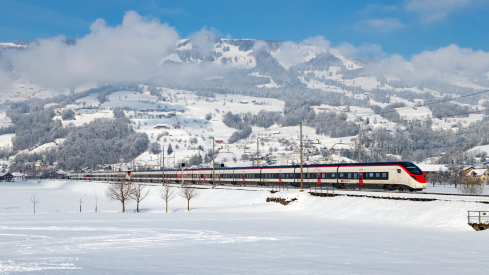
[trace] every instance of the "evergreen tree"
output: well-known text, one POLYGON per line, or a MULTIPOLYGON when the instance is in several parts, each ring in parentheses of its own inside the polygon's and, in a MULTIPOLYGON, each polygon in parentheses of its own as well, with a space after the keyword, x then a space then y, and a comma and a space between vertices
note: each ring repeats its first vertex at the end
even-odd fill
POLYGON ((171 143, 170 143, 167 150, 167 154, 169 155, 173 153, 173 151, 171 143))

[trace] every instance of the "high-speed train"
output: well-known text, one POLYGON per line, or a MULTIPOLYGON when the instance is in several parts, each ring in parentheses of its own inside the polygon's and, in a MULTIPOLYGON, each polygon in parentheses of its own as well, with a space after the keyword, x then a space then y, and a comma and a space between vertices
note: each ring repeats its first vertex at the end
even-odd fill
MULTIPOLYGON (((300 186, 301 180, 301 166, 266 166, 264 167, 250 167, 216 168, 213 175, 213 168, 195 169, 171 170, 159 171, 141 171, 72 173, 69 178, 81 180, 120 181, 145 182, 162 183, 164 181, 170 183, 212 184, 215 177, 216 184, 251 185, 274 186, 300 186)), ((424 174, 415 164, 408 162, 384 162, 382 163, 352 163, 303 165, 303 184, 304 188, 324 186, 330 186, 341 189, 352 188, 418 191, 427 188, 427 182, 424 174)))

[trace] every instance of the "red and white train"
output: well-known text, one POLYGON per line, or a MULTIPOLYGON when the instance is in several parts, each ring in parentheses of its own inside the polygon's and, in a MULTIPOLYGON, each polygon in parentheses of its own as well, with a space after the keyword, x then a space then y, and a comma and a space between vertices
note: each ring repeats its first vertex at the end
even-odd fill
MULTIPOLYGON (((160 183, 164 182, 179 183, 204 184, 212 184, 215 177, 216 184, 255 185, 274 186, 278 185, 287 186, 300 186, 301 166, 267 166, 265 167, 251 167, 217 168, 213 172, 213 168, 178 170, 165 170, 163 176, 163 171, 143 171, 72 173, 69 178, 80 180, 114 181, 123 179, 127 181, 160 183)), ((358 163, 324 164, 307 165, 303 166, 303 178, 304 188, 323 186, 331 186, 342 189, 349 188, 400 190, 418 191, 427 188, 427 182, 424 174, 415 164, 408 162, 385 162, 381 163, 358 163)))

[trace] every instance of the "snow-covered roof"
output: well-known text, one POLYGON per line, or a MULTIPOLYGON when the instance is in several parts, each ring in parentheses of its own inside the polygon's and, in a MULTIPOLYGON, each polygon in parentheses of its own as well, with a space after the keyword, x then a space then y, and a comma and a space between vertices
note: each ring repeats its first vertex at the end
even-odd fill
POLYGON ((469 175, 473 175, 480 176, 484 174, 487 170, 488 169, 474 169, 470 171, 469 175))
POLYGON ((14 172, 11 174, 15 177, 20 177, 24 176, 24 174, 19 172, 14 172))
POLYGON ((56 173, 61 174, 66 174, 66 172, 62 170, 60 170, 56 173))

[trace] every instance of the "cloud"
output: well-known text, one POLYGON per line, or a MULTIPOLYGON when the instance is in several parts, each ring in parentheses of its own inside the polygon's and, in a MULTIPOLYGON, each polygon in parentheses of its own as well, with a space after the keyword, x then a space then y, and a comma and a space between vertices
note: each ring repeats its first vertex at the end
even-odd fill
POLYGON ((453 12, 462 7, 466 6, 472 2, 475 2, 472 0, 408 0, 406 6, 406 11, 418 13, 424 23, 430 23, 442 20, 446 18, 449 13, 453 12))
POLYGON ((89 34, 77 40, 77 45, 69 46, 63 43, 64 36, 41 40, 38 45, 33 45, 22 51, 11 52, 9 56, 16 73, 32 82, 47 87, 67 87, 91 81, 97 81, 101 83, 140 80, 161 72, 160 61, 177 46, 178 35, 175 29, 154 19, 145 18, 133 11, 127 11, 123 18, 122 24, 114 27, 108 26, 103 19, 98 19, 92 23, 89 34))
POLYGON ((323 36, 317 36, 313 37, 310 37, 306 39, 299 43, 290 42, 286 42, 282 43, 279 51, 272 53, 273 56, 279 60, 279 63, 287 69, 291 66, 295 65, 299 63, 305 62, 312 58, 314 58, 316 54, 324 52, 328 52, 330 48, 330 41, 326 40, 323 36))
POLYGON ((0 68, 0 91, 2 91, 10 88, 11 82, 13 80, 11 75, 7 72, 0 68))
POLYGON ((381 46, 381 45, 369 43, 365 43, 361 44, 358 48, 349 43, 345 42, 342 42, 337 48, 343 56, 359 56, 371 58, 379 60, 387 57, 388 56, 383 50, 381 46))
POLYGON ((255 52, 261 52, 259 51, 267 52, 269 51, 269 47, 267 43, 265 41, 257 40, 259 41, 255 41, 255 42, 252 49, 255 52))
POLYGON ((370 68, 377 72, 396 76, 406 81, 418 83, 428 80, 440 80, 444 81, 448 80, 451 76, 464 74, 471 75, 485 76, 489 70, 489 52, 485 52, 481 50, 475 51, 469 48, 461 48, 454 43, 446 47, 442 47, 433 51, 424 51, 418 54, 413 55, 410 60, 406 60, 398 54, 392 55, 385 58, 376 63, 371 64, 370 68))
POLYGON ((385 18, 383 19, 379 19, 361 20, 356 23, 354 27, 357 31, 365 32, 384 33, 390 32, 399 29, 403 28, 406 26, 397 18, 385 18))
POLYGON ((219 31, 213 28, 207 29, 207 27, 204 27, 199 31, 190 35, 189 38, 190 38, 192 43, 193 49, 198 51, 201 56, 210 56, 214 48, 214 43, 215 45, 216 41, 220 35, 219 31))

